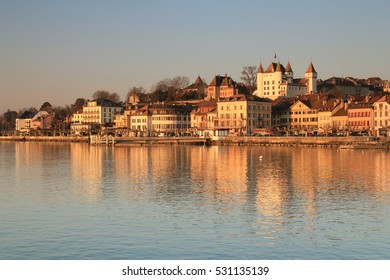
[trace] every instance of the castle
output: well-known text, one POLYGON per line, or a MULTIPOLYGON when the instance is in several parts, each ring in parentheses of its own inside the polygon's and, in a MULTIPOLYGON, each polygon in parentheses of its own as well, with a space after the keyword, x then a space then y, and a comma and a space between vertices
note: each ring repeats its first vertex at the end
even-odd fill
POLYGON ((285 68, 278 60, 278 63, 272 62, 264 72, 261 62, 258 68, 257 75, 257 90, 253 93, 256 95, 263 98, 268 98, 273 100, 281 96, 284 97, 289 97, 313 93, 317 93, 317 73, 312 63, 311 62, 303 78, 293 79, 293 71, 289 61, 285 68))

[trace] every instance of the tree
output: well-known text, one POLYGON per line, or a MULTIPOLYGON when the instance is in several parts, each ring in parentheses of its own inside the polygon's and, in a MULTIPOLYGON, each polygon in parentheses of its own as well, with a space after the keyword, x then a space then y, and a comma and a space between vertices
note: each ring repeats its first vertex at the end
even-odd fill
POLYGON ((82 110, 84 105, 86 104, 86 100, 83 98, 77 98, 74 104, 71 105, 71 108, 73 113, 82 110))
POLYGON ((177 76, 171 79, 167 78, 162 80, 153 85, 151 89, 150 98, 151 102, 158 102, 167 101, 180 100, 182 97, 182 89, 189 85, 189 78, 184 76, 177 76))
POLYGON ((256 86, 257 76, 257 71, 256 66, 244 66, 241 73, 242 74, 241 79, 247 87, 254 87, 256 86))
POLYGON ((126 101, 130 103, 137 103, 134 101, 138 100, 139 101, 143 101, 147 100, 146 94, 146 90, 142 87, 134 87, 130 88, 127 94, 126 101))
POLYGON ((47 111, 45 112, 51 113, 53 108, 52 109, 52 105, 48 102, 44 102, 41 106, 39 110, 40 111, 47 111))
POLYGON ((8 109, 1 117, 1 128, 7 130, 15 128, 15 122, 18 115, 19 114, 15 111, 10 111, 10 109, 8 109))
POLYGON ((116 103, 118 103, 120 102, 120 98, 118 94, 114 92, 115 93, 111 93, 108 91, 103 90, 99 90, 95 92, 92 97, 94 99, 102 98, 110 100, 116 103))
POLYGON ((170 80, 170 81, 168 85, 176 89, 182 89, 188 86, 189 84, 189 78, 185 76, 177 76, 170 80))

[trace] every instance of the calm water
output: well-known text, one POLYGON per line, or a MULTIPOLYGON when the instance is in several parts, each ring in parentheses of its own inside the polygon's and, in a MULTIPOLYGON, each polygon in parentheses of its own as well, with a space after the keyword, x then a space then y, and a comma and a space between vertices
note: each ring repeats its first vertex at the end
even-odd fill
POLYGON ((0 142, 0 259, 390 259, 390 151, 355 151, 315 148, 215 147, 185 146, 127 147, 97 147, 80 144, 25 143, 0 142))

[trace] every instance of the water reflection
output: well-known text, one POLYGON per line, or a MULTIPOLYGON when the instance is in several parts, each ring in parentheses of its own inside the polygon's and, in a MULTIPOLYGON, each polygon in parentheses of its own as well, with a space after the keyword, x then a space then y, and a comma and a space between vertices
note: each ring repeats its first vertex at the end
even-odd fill
MULTIPOLYGON (((107 242, 111 253, 122 252, 121 258, 144 258, 146 253, 153 254, 150 248, 155 248, 155 258, 180 258, 184 255, 193 258, 322 258, 353 257, 353 252, 364 251, 362 258, 389 258, 389 246, 384 243, 390 231, 390 225, 387 218, 390 208, 390 177, 385 174, 390 166, 390 152, 370 150, 361 151, 308 148, 274 148, 254 146, 215 146, 209 147, 189 146, 105 147, 98 147, 84 144, 22 143, 0 143, 0 152, 2 157, 1 174, 5 179, 2 184, 2 211, 21 221, 20 227, 47 214, 47 219, 40 222, 46 225, 52 223, 54 214, 62 218, 58 225, 67 239, 74 230, 86 239, 98 232, 105 233, 90 239, 99 244, 107 242), (79 222, 63 228, 70 220, 72 224, 80 212, 79 222), (31 219, 31 213, 40 213, 31 219)), ((39 228, 35 232, 42 232, 40 223, 28 225, 39 228)), ((67 240, 61 239, 62 244, 68 244, 67 240)), ((16 231, 10 226, 9 232, 16 231)), ((95 254, 90 258, 100 258, 95 254)), ((108 258, 114 255, 104 255, 108 258)))

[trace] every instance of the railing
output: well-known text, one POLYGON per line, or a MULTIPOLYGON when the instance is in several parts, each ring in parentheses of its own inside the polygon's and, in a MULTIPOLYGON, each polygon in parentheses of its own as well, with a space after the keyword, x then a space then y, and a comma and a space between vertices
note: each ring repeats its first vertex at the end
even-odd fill
POLYGON ((90 144, 95 145, 113 145, 116 143, 115 140, 115 138, 116 137, 107 135, 105 136, 91 135, 90 138, 90 144))

